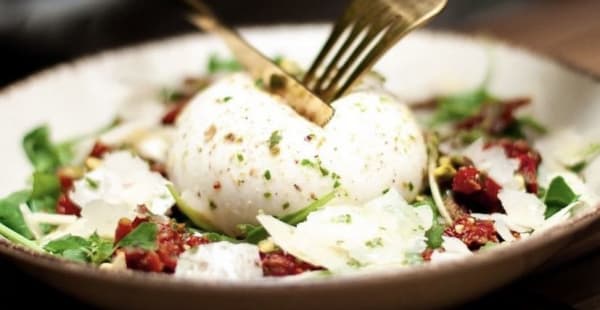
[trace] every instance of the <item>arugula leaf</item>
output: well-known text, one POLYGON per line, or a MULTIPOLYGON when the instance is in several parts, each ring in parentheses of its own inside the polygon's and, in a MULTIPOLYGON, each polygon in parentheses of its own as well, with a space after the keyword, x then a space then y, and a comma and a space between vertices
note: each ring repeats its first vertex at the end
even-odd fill
POLYGON ((316 200, 306 207, 298 211, 281 217, 280 220, 288 224, 292 225, 296 225, 302 222, 304 222, 309 214, 322 208, 334 198, 336 193, 335 191, 334 191, 327 194, 316 200))
POLYGON ((547 129, 540 123, 535 119, 530 116, 523 116, 517 118, 503 131, 501 135, 515 139, 527 139, 527 132, 532 132, 539 135, 547 134, 547 129))
POLYGON ((521 116, 516 119, 517 122, 521 128, 528 128, 534 131, 539 134, 544 134, 548 132, 548 129, 538 121, 532 117, 530 116, 521 116))
MULTIPOLYGON (((332 200, 335 196, 336 192, 334 191, 316 200, 306 207, 296 212, 280 217, 279 219, 284 222, 291 225, 296 225, 306 220, 307 216, 312 212, 316 211, 320 209, 332 200)), ((255 244, 268 237, 268 232, 261 226, 254 226, 248 230, 245 240, 247 242, 255 244)))
POLYGON ((419 207, 426 206, 432 209, 433 214, 433 218, 432 225, 429 230, 426 231, 425 235, 427 239, 426 242, 429 248, 434 249, 441 247, 443 241, 442 236, 445 229, 444 220, 441 216, 438 209, 436 207, 432 197, 425 196, 420 200, 412 204, 414 208, 419 207))
POLYGON ((233 243, 240 243, 240 241, 234 238, 230 237, 229 236, 213 232, 204 232, 206 233, 202 233, 202 236, 207 238, 208 240, 212 242, 216 242, 225 241, 233 243))
POLYGON ((447 122, 456 121, 475 115, 480 109, 483 104, 488 101, 493 100, 493 98, 483 86, 476 89, 440 98, 438 102, 438 106, 431 122, 431 126, 436 126, 447 122))
POLYGON ((119 241, 117 245, 119 247, 126 247, 139 248, 151 251, 156 250, 157 246, 157 238, 158 228, 156 224, 152 223, 146 222, 141 224, 119 241))
POLYGON ((430 229, 426 231, 425 235, 427 239, 426 242, 429 248, 436 249, 442 246, 443 241, 442 236, 444 232, 445 228, 446 227, 442 224, 440 222, 437 218, 435 218, 432 225, 430 229))
POLYGON ((45 245, 44 249, 50 252, 55 254, 59 254, 67 250, 81 249, 88 246, 89 242, 85 238, 78 236, 68 235, 61 238, 51 241, 45 245))
POLYGON ((67 235, 67 236, 51 241, 43 248, 47 251, 51 253, 71 260, 83 262, 89 262, 88 255, 88 251, 89 244, 88 240, 78 236, 67 235))
MULTIPOLYGON (((34 212, 55 213, 57 201, 60 194, 60 181, 55 173, 41 172, 35 172, 33 175, 33 185, 31 195, 27 203, 30 209, 34 212)), ((44 234, 48 233, 54 229, 54 225, 43 224, 39 226, 44 234)))
POLYGON ((56 170, 63 162, 67 156, 66 146, 62 146, 58 149, 49 139, 50 133, 47 126, 42 126, 37 128, 36 128, 26 134, 23 140, 23 147, 26 154, 36 171, 51 172, 56 170))
POLYGON ((173 185, 174 184, 167 184, 167 188, 175 201, 178 208, 192 223, 205 231, 217 231, 217 229, 201 214, 197 212, 183 200, 181 196, 177 191, 173 185))
POLYGON ((47 251, 53 254, 72 260, 91 263, 98 265, 109 260, 114 251, 112 241, 100 237, 95 233, 88 239, 77 236, 68 235, 59 239, 54 240, 48 243, 44 248, 47 251))
POLYGON ((547 190, 545 195, 544 202, 547 207, 545 214, 545 218, 548 218, 565 207, 576 201, 578 199, 578 195, 576 195, 566 182, 563 177, 560 176, 553 179, 550 184, 547 190))
POLYGON ((212 73, 223 72, 233 72, 240 71, 242 68, 241 64, 237 60, 233 59, 220 58, 217 54, 212 54, 209 59, 207 67, 208 67, 208 72, 212 74, 212 73))
POLYGON ((26 238, 22 235, 16 232, 2 223, 0 221, 0 235, 13 242, 37 251, 43 251, 43 249, 39 246, 37 242, 30 240, 26 238))
POLYGON ((89 255, 90 261, 94 264, 98 265, 110 259, 114 251, 113 243, 112 240, 102 238, 96 233, 89 237, 90 247, 91 250, 89 255))
POLYGON ((11 230, 17 233, 27 239, 32 239, 33 235, 27 226, 21 213, 19 207, 21 204, 26 203, 30 196, 30 191, 25 190, 23 191, 16 192, 0 200, 0 223, 1 223, 11 230))
MULTIPOLYGON (((33 185, 32 190, 25 190, 14 193, 0 200, 0 223, 4 224, 9 229, 27 239, 32 239, 33 235, 26 224, 22 214, 19 208, 21 204, 26 203, 31 210, 35 212, 39 212, 54 213, 57 199, 60 193, 60 184, 57 177, 54 173, 38 172, 33 173, 33 185)), ((42 232, 47 233, 53 228, 51 225, 41 225, 42 232)))
POLYGON ((33 185, 31 195, 31 199, 35 199, 42 198, 49 196, 54 197, 58 197, 60 193, 60 182, 58 178, 55 173, 51 173, 43 172, 38 171, 33 174, 33 185))
POLYGON ((581 159, 577 162, 567 167, 570 170, 576 173, 579 173, 585 169, 589 163, 595 159, 596 157, 600 156, 600 143, 594 143, 589 145, 577 154, 581 159))

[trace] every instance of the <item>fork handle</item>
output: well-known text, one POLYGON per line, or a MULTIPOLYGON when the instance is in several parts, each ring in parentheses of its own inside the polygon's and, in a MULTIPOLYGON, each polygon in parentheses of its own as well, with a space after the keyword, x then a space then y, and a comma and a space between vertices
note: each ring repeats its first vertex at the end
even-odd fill
POLYGON ((207 6, 200 1, 192 0, 186 0, 199 14, 191 15, 189 19, 195 25, 209 32, 213 32, 223 39, 236 58, 255 79, 260 79, 266 84, 270 83, 275 78, 282 87, 276 93, 284 98, 285 103, 291 107, 302 116, 320 126, 324 126, 331 118, 334 112, 332 108, 307 89, 287 73, 249 44, 233 30, 223 25, 207 6))

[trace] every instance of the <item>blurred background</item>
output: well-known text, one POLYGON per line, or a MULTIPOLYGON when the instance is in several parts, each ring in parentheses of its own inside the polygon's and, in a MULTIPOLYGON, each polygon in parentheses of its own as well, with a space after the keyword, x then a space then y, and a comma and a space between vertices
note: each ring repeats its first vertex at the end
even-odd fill
MULTIPOLYGON (((183 19, 187 8, 176 0, 0 0, 0 88, 49 66, 108 49, 196 31, 183 19)), ((600 75, 600 0, 449 0, 448 8, 428 27, 468 33, 474 33, 497 37, 557 58, 572 66, 600 75)), ((600 309, 600 250, 596 249, 586 256, 520 280, 465 307, 474 309, 508 307, 518 309, 600 309)), ((348 0, 206 0, 225 21, 236 26, 282 23, 301 23, 333 21, 343 9, 348 0)), ((17 291, 26 291, 37 298, 20 301, 21 306, 35 306, 40 299, 49 305, 87 307, 39 282, 0 259, 0 278, 12 287, 8 290, 0 290, 0 300, 8 300, 17 291)))
MULTIPOLYGON (((81 55, 93 53, 106 49, 194 31, 192 27, 184 21, 185 7, 181 1, 173 0, 0 0, 0 87, 48 66, 73 59, 81 55)), ((447 9, 429 27, 471 32, 480 32, 506 39, 563 59, 577 66, 600 72, 600 0, 450 0, 447 9)), ((301 1, 283 0, 206 0, 229 24, 239 25, 331 21, 338 16, 348 0, 305 0, 301 1)))

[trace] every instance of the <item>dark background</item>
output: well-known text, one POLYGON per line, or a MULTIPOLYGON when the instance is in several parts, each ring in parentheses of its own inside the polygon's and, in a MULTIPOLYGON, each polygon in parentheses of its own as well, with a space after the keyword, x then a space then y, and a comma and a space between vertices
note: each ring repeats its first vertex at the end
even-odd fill
MULTIPOLYGON (((0 69, 0 86, 4 85, 50 65, 70 60, 84 54, 92 53, 105 49, 189 32, 195 29, 184 20, 186 6, 181 1, 167 0, 0 0, 0 69)), ((227 23, 238 25, 331 21, 335 19, 348 1, 344 0, 207 0, 206 3, 210 4, 227 23)), ((433 26, 447 28, 461 28, 480 20, 485 19, 486 15, 503 10, 514 10, 520 8, 526 1, 504 0, 450 0, 450 6, 433 22, 433 26)))
MULTIPOLYGON (((187 9, 178 0, 0 0, 0 88, 10 83, 49 66, 102 50, 195 31, 183 18, 187 9)), ((429 27, 474 33, 484 32, 553 56, 582 69, 600 74, 600 0, 449 0, 449 6, 429 27)), ((509 307, 513 309, 600 309, 600 251, 597 249, 590 254, 562 265, 525 278, 464 307, 473 309, 509 307)), ((324 21, 333 21, 348 1, 344 0, 206 0, 226 22, 236 25, 246 25, 324 21)), ((5 284, 0 292, 0 301, 16 300, 17 294, 24 293, 35 298, 18 298, 19 306, 26 308, 36 306, 40 301, 45 305, 87 307, 79 302, 52 289, 20 271, 9 262, 0 259, 0 281, 5 284)))

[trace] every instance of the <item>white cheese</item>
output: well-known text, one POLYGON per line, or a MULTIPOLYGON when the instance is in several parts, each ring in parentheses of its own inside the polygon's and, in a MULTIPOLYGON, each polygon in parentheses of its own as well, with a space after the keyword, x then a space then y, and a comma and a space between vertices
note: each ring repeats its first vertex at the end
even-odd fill
POLYGON ((259 254, 258 247, 248 244, 235 244, 227 242, 217 242, 199 246, 185 251, 180 255, 174 276, 202 280, 249 280, 261 278, 263 275, 259 254))
POLYGON ((410 201, 420 189, 427 158, 424 141, 418 125, 407 106, 386 94, 372 91, 354 93, 332 103, 336 113, 324 129, 305 120, 277 97, 260 90, 247 75, 240 74, 225 77, 196 96, 182 113, 177 122, 178 131, 167 162, 168 173, 182 197, 192 208, 215 226, 229 233, 236 233, 237 224, 254 224, 259 210, 267 214, 279 216, 299 210, 317 198, 332 191, 335 186, 345 189, 346 194, 339 198, 354 204, 361 204, 380 195, 386 188, 394 188, 410 201))
POLYGON ((140 205, 144 205, 154 214, 164 215, 174 204, 174 200, 166 186, 169 182, 158 173, 150 171, 147 163, 129 152, 121 151, 107 154, 99 167, 88 173, 80 180, 76 181, 70 195, 71 200, 85 210, 88 204, 99 200, 109 204, 125 204, 133 210, 140 205))
POLYGON ((507 219, 511 222, 531 229, 535 229, 544 223, 545 218, 544 214, 546 210, 545 204, 535 195, 521 191, 510 189, 503 189, 499 191, 498 197, 502 203, 507 215, 507 219))
POLYGON ((433 214, 430 206, 413 207, 408 204, 397 191, 391 189, 388 193, 369 202, 362 206, 352 205, 331 205, 310 214, 305 222, 293 227, 267 215, 259 215, 258 220, 270 234, 273 241, 284 250, 314 265, 321 266, 335 273, 342 273, 362 268, 376 268, 386 266, 401 266, 413 263, 411 258, 419 255, 426 248, 425 233, 432 225, 433 214))
POLYGON ((486 173, 497 183, 504 188, 509 189, 523 189, 523 184, 519 182, 515 176, 515 174, 519 167, 519 160, 508 158, 505 153, 504 149, 499 146, 493 146, 488 148, 484 148, 483 139, 479 139, 466 148, 461 154, 472 160, 476 168, 486 173))
POLYGON ((431 258, 431 262, 435 263, 454 260, 463 258, 466 256, 472 255, 472 253, 464 243, 459 239, 454 237, 442 236, 443 241, 441 247, 445 250, 441 251, 436 250, 432 253, 431 258))

